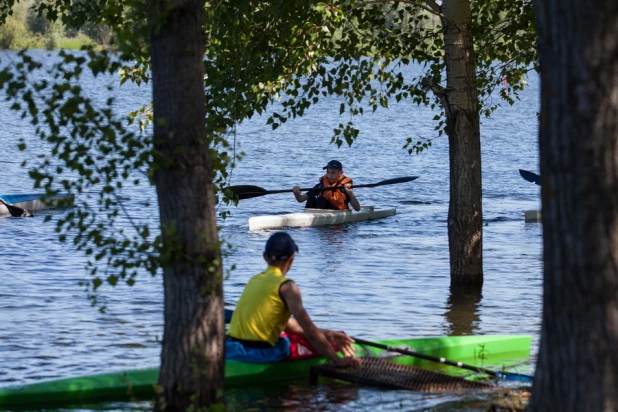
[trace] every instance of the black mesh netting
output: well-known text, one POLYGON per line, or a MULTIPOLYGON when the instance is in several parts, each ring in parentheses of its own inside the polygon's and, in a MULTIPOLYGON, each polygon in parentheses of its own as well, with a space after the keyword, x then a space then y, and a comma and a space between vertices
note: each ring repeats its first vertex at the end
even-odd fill
POLYGON ((331 364, 313 366, 311 372, 312 383, 316 381, 319 376, 323 376, 360 384, 396 389, 404 389, 431 392, 449 392, 470 389, 482 389, 495 388, 495 386, 485 383, 465 380, 465 379, 392 362, 384 359, 369 357, 361 357, 361 367, 354 367, 338 368, 331 364))

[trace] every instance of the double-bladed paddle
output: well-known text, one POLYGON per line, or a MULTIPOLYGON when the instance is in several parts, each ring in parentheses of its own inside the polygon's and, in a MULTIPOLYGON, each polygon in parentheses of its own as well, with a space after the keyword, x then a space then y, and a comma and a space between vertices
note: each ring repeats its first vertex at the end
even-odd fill
MULTIPOLYGON (((292 189, 274 190, 267 190, 261 187, 249 185, 239 185, 237 186, 230 186, 223 189, 230 189, 238 199, 241 200, 272 194, 292 192, 292 189)), ((368 187, 374 187, 409 182, 418 178, 420 176, 411 176, 407 177, 403 177, 390 179, 370 184, 356 185, 352 185, 352 189, 368 187)), ((316 187, 308 188, 301 188, 300 191, 318 190, 320 191, 342 189, 345 186, 334 186, 332 187, 314 188, 316 187)))
POLYGON ((525 382, 532 382, 533 378, 532 376, 514 373, 503 372, 499 372, 483 368, 465 364, 421 353, 415 351, 410 349, 404 349, 356 338, 352 338, 357 344, 375 347, 381 349, 402 354, 440 363, 465 369, 485 374, 499 378, 514 380, 525 382))
POLYGON ((520 169, 519 168, 519 172, 522 177, 526 180, 535 184, 540 185, 540 175, 537 174, 532 172, 520 169))

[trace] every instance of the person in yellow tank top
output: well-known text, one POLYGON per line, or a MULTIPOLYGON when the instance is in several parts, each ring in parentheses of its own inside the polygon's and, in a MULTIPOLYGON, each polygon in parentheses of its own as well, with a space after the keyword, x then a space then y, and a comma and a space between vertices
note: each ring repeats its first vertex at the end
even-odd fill
POLYGON ((275 232, 267 242, 263 256, 268 265, 265 271, 251 278, 247 284, 234 310, 228 331, 228 338, 226 342, 226 358, 246 362, 265 363, 319 356, 324 356, 340 367, 358 364, 359 360, 354 358, 353 339, 342 332, 318 328, 313 322, 303 305, 301 293, 295 282, 285 276, 289 272, 299 248, 290 235, 284 232, 275 232), (345 357, 338 356, 337 350, 341 351, 345 357))
POLYGON ((299 203, 306 202, 305 208, 310 208, 340 210, 348 210, 350 205, 356 211, 360 210, 360 204, 355 195, 352 189, 353 180, 345 176, 343 172, 342 163, 336 160, 331 160, 324 168, 326 171, 325 175, 320 178, 319 183, 305 194, 302 194, 299 186, 295 186, 291 189, 299 203), (320 189, 334 186, 344 186, 340 189, 326 190, 319 191, 320 189))

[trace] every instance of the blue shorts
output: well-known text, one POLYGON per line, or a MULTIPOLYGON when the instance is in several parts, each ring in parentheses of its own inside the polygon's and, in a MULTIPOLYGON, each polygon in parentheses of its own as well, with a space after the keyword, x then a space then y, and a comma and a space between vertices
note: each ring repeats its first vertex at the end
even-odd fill
POLYGON ((290 355, 290 339, 281 337, 272 348, 250 348, 245 346, 240 342, 230 340, 226 339, 225 344, 225 357, 226 359, 250 363, 275 363, 283 360, 290 355))

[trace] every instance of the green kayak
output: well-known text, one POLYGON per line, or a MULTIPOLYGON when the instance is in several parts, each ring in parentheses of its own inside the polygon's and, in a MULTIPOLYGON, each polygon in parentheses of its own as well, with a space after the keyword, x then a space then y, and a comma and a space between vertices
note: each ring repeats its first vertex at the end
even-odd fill
MULTIPOLYGON (((0 387, 0 407, 12 406, 25 407, 56 405, 104 400, 117 401, 152 398, 158 377, 158 368, 144 369, 52 380, 25 385, 0 387)), ((441 357, 480 367, 499 369, 525 360, 529 357, 531 337, 516 335, 488 335, 479 336, 432 337, 379 341, 379 343, 393 347, 407 347, 424 354, 441 357)), ((327 362, 323 357, 314 359, 266 364, 255 364, 226 360, 225 381, 227 387, 232 387, 282 383, 287 384, 291 381, 309 380, 310 366, 327 362)), ((399 363, 433 369, 453 374, 469 372, 409 356, 396 356, 392 360, 399 363)), ((357 356, 380 356, 384 351, 371 347, 357 346, 357 356)))

